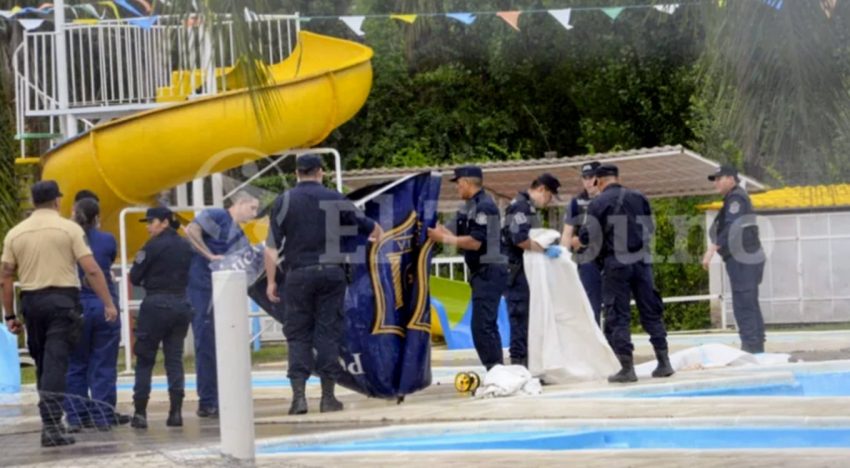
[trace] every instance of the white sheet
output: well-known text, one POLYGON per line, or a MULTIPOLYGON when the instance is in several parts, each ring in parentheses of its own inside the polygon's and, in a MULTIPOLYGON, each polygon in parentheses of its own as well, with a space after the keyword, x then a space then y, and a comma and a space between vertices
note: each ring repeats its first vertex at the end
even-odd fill
POLYGON ((516 365, 496 365, 487 372, 482 381, 481 385, 475 393, 475 398, 504 397, 522 395, 539 395, 542 391, 540 381, 532 376, 528 370, 522 366, 516 365))
MULTIPOLYGON (((676 372, 683 371, 727 367, 782 364, 790 361, 790 354, 764 353, 754 355, 726 345, 717 343, 711 343, 678 351, 669 355, 671 365, 676 372)), ((635 366, 636 375, 640 378, 650 377, 657 364, 654 360, 635 366)))
MULTIPOLYGON (((530 289, 530 301, 528 343, 529 369, 532 375, 548 383, 563 383, 580 380, 592 380, 605 378, 619 370, 620 365, 595 321, 593 312, 578 275, 577 266, 566 251, 557 259, 547 258, 544 254, 526 251, 524 255, 524 266, 530 289)), ((558 239, 559 232, 548 229, 531 229, 530 238, 542 246, 550 245, 558 239)))

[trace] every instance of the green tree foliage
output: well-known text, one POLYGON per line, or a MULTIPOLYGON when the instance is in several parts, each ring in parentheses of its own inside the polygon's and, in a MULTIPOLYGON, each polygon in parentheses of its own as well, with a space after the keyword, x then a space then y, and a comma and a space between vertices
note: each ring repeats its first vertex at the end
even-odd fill
MULTIPOLYGON (((656 224, 656 231, 653 248, 654 263, 653 267, 657 288, 663 297, 670 297, 709 294, 708 274, 702 268, 700 261, 705 249, 705 231, 704 214, 697 209, 697 205, 709 200, 704 197, 683 197, 652 200, 652 206, 656 224)), ((704 302, 666 304, 664 318, 667 328, 673 330, 709 329, 710 324, 709 303, 704 302)), ((635 314, 633 324, 639 323, 635 314)))
MULTIPOLYGON (((10 50, 6 44, 0 44, 0 188, 0 238, 4 238, 6 233, 18 220, 19 208, 18 204, 14 160, 18 153, 18 147, 14 138, 15 132, 15 118, 13 112, 13 99, 11 73, 9 55, 10 50)), ((0 26, 0 38, 12 38, 12 31, 9 25, 0 26)))
MULTIPOLYGON (((368 18, 364 25, 366 43, 375 49, 373 91, 363 111, 350 123, 332 135, 330 143, 344 151, 348 168, 410 165, 431 165, 461 161, 543 157, 545 151, 573 154, 688 142, 694 137, 686 124, 695 84, 691 70, 698 54, 694 31, 698 10, 670 16, 651 9, 628 10, 614 23, 602 11, 574 14, 574 29, 567 31, 548 14, 523 14, 518 33, 497 17, 483 15, 469 27, 447 18, 420 16, 413 26, 384 18, 368 18)), ((372 1, 357 2, 357 13, 472 11, 493 11, 507 8, 504 2, 372 1)), ((561 7, 571 2, 520 2, 511 8, 561 7)), ((312 20, 305 27, 321 31, 328 21, 312 20)))

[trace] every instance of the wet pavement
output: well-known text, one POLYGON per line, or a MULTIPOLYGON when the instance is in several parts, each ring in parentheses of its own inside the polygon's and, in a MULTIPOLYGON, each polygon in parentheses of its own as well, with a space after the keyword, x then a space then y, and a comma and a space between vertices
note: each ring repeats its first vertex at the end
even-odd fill
MULTIPOLYGON (((149 462, 156 466, 165 461, 178 465, 192 464, 190 460, 182 458, 178 453, 182 450, 205 448, 214 448, 220 440, 218 419, 198 418, 194 413, 194 405, 190 405, 184 412, 184 426, 180 428, 170 428, 165 425, 168 407, 164 402, 149 405, 149 428, 145 431, 132 428, 128 425, 113 428, 111 432, 101 432, 91 429, 75 434, 76 444, 65 447, 45 449, 40 446, 40 424, 36 407, 30 406, 16 412, 18 421, 26 421, 10 426, 0 426, 1 466, 51 465, 66 466, 116 466, 130 454, 136 454, 130 466, 146 466, 149 462)), ((381 422, 361 423, 335 422, 327 424, 320 424, 295 420, 288 423, 285 418, 273 423, 259 422, 270 417, 283 418, 290 402, 283 399, 263 399, 255 402, 255 416, 258 421, 254 428, 257 439, 307 434, 332 430, 343 430, 381 426, 381 422)), ((312 406, 318 409, 318 400, 311 401, 312 406)))
MULTIPOLYGON (((346 405, 345 412, 318 414, 318 384, 308 384, 310 415, 288 417, 289 390, 285 385, 283 363, 264 365, 253 377, 267 384, 254 386, 255 434, 258 445, 270 439, 311 434, 318 436, 337 431, 427 423, 468 421, 484 423, 500 420, 625 421, 651 417, 664 421, 684 421, 712 417, 735 423, 755 418, 802 418, 807 421, 834 420, 850 421, 850 398, 800 398, 789 402, 787 398, 695 398, 615 400, 593 397, 593 392, 612 388, 605 382, 589 382, 545 387, 542 397, 474 400, 453 390, 453 375, 460 370, 481 370, 473 351, 433 351, 434 382, 430 388, 410 396, 400 405, 393 401, 370 399, 343 389, 337 394, 346 405), (589 393, 581 398, 567 398, 569 393, 589 393)), ((197 405, 194 392, 187 389, 187 401, 184 407, 184 428, 166 428, 167 392, 155 389, 149 409, 149 429, 141 432, 124 425, 106 433, 88 432, 76 435, 77 445, 44 450, 39 444, 40 424, 32 388, 20 397, 21 405, 0 404, 0 466, 233 466, 235 462, 223 459, 217 451, 220 430, 216 419, 199 419, 194 413, 197 405)), ((257 458, 257 466, 463 466, 476 465, 501 466, 533 465, 538 466, 645 466, 649 467, 682 466, 846 466, 842 461, 850 458, 850 450, 792 451, 749 451, 623 451, 545 452, 486 452, 462 454, 440 453, 421 454, 401 453, 369 454, 304 454, 257 458)), ((807 362, 850 358, 850 332, 769 335, 769 351, 784 352, 807 362)), ((681 372, 664 382, 691 382, 741 377, 740 368, 681 372)), ((734 334, 679 335, 670 341, 673 350, 716 341, 734 343, 734 334)), ((643 337, 635 337, 637 362, 651 359, 651 352, 643 337)), ((131 413, 130 393, 124 390, 119 391, 119 412, 131 413)), ((645 379, 635 385, 657 385, 660 379, 645 379)))

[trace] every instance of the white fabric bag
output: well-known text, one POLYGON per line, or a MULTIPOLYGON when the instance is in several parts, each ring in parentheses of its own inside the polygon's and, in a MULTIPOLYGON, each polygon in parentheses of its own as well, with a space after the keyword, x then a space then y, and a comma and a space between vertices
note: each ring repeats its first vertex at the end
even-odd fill
MULTIPOLYGON (((542 253, 526 251, 524 255, 524 267, 530 290, 528 345, 529 369, 532 375, 548 383, 563 383, 581 380, 593 380, 605 378, 621 369, 619 363, 595 321, 594 314, 578 275, 577 266, 566 251, 557 259, 548 258, 542 253)), ((530 238, 544 247, 552 244, 559 238, 559 232, 548 229, 531 229, 530 238)))

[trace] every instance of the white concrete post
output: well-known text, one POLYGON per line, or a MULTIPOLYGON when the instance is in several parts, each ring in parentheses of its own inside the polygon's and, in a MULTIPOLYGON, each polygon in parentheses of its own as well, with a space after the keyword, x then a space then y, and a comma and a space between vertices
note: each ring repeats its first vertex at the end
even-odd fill
POLYGON ((249 461, 254 459, 254 419, 251 383, 250 336, 248 324, 247 279, 243 271, 224 270, 212 273, 216 350, 218 379, 221 449, 223 456, 249 461))

